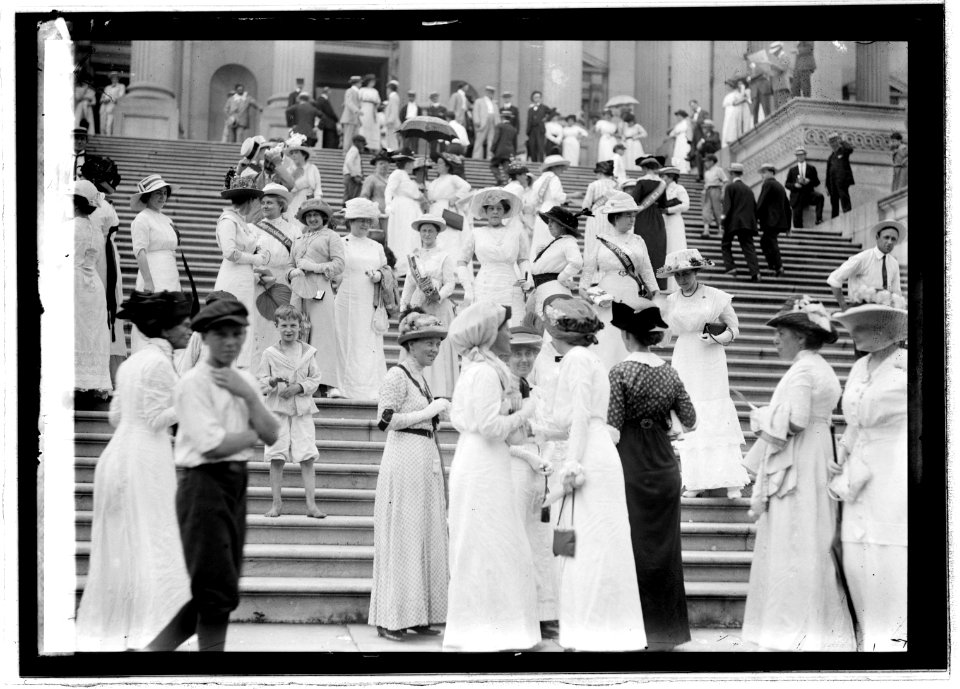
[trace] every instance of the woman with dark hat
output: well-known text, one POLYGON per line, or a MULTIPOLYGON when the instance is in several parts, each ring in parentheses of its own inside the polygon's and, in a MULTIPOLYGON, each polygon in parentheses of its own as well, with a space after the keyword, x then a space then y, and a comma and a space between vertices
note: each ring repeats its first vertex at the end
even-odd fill
MULTIPOLYGON (((139 268, 134 289, 146 291, 177 291, 181 290, 176 254, 176 250, 179 243, 179 233, 175 230, 172 220, 162 212, 169 198, 180 187, 165 182, 159 174, 152 174, 138 182, 137 191, 131 196, 130 205, 132 210, 139 211, 131 224, 132 250, 139 268)), ((131 352, 136 352, 146 342, 134 326, 131 332, 131 352)))
POLYGON ((383 216, 379 219, 379 225, 384 241, 386 237, 387 224, 385 192, 390 172, 390 167, 393 162, 390 152, 386 149, 380 149, 370 160, 370 164, 374 167, 374 171, 364 179, 359 196, 377 203, 383 216))
POLYGON ((435 316, 413 311, 400 320, 398 342, 408 356, 388 372, 381 384, 378 407, 379 428, 388 432, 379 471, 375 501, 373 578, 368 623, 376 627, 380 636, 400 642, 407 631, 420 635, 439 635, 430 625, 445 623, 447 614, 448 550, 444 470, 437 437, 439 417, 447 415, 451 405, 448 399, 435 399, 423 373, 434 363, 447 333, 446 327, 435 316))
POLYGON ((392 157, 397 167, 389 176, 385 193, 386 211, 388 215, 388 226, 386 244, 394 253, 397 258, 397 275, 404 276, 407 271, 407 257, 416 245, 416 238, 410 231, 411 223, 422 215, 421 202, 423 195, 416 180, 411 177, 416 159, 412 151, 403 149, 392 157))
MULTIPOLYGON (((666 229, 662 214, 666 207, 666 182, 660 178, 659 171, 662 166, 655 158, 646 158, 639 162, 643 172, 632 192, 633 197, 639 207, 633 231, 643 239, 648 251, 653 269, 656 270, 663 265, 666 254, 666 229)), ((660 289, 666 289, 666 279, 657 279, 660 289)))
POLYGON ((617 447, 623 468, 636 572, 647 639, 652 650, 665 650, 690 640, 682 564, 681 519, 681 473, 670 438, 671 412, 675 412, 684 428, 690 430, 697 424, 697 414, 677 371, 648 349, 662 340, 666 326, 657 308, 647 301, 640 310, 615 301, 612 325, 619 329, 629 356, 610 370, 610 404, 607 422, 618 434, 617 447))
MULTIPOLYGON (((250 223, 261 209, 262 190, 256 187, 252 178, 227 174, 226 187, 221 193, 221 197, 230 201, 232 206, 224 209, 217 221, 216 234, 217 244, 223 258, 213 289, 231 292, 251 313, 255 310, 255 288, 257 276, 270 261, 270 252, 259 248, 257 241, 257 232, 250 223)), ((247 336, 235 364, 241 368, 252 368, 258 363, 253 361, 253 337, 247 336)))
POLYGON ((908 378, 907 351, 899 346, 907 338, 908 316, 905 299, 896 294, 867 287, 852 296, 859 303, 832 317, 850 332, 857 350, 868 353, 853 364, 843 392, 842 409, 848 427, 838 444, 837 465, 831 467, 830 495, 843 501, 841 532, 843 564, 861 636, 859 651, 905 651, 907 638, 908 470, 908 378))
POLYGON ((605 203, 610 192, 617 190, 617 182, 614 176, 614 164, 612 160, 598 162, 593 170, 597 178, 587 186, 582 203, 582 209, 591 211, 591 215, 586 220, 584 239, 584 255, 589 255, 596 241, 597 235, 603 231, 605 223, 603 218, 596 210, 605 203))
POLYGON ((507 175, 510 181, 503 186, 504 190, 514 194, 517 198, 521 199, 522 205, 519 216, 528 242, 531 242, 537 209, 536 199, 532 193, 533 178, 527 166, 520 160, 512 160, 507 167, 507 175))
POLYGON ((572 213, 559 206, 555 206, 548 211, 537 215, 547 224, 551 239, 543 245, 534 247, 534 258, 530 265, 530 275, 526 288, 534 290, 532 297, 534 301, 533 313, 540 315, 545 298, 554 294, 564 294, 571 295, 576 286, 575 279, 584 264, 577 241, 580 236, 579 226, 579 217, 583 212, 572 213))
POLYGON ((117 429, 97 461, 94 480, 94 499, 90 556, 87 579, 77 615, 77 651, 111 652, 142 648, 154 639, 191 597, 189 576, 186 568, 174 504, 177 481, 169 430, 178 421, 174 406, 174 387, 178 379, 172 361, 173 350, 185 348, 190 336, 191 299, 181 292, 133 292, 119 312, 119 317, 133 322, 147 339, 146 345, 119 366, 117 387, 111 402, 109 421, 117 429))
POLYGON ((751 429, 759 436, 743 462, 756 477, 750 507, 758 522, 742 631, 744 639, 773 650, 851 651, 857 648, 852 624, 831 551, 836 526, 837 506, 827 493, 828 473, 834 452, 831 416, 842 394, 839 379, 819 351, 823 344, 835 343, 838 337, 822 304, 804 295, 795 295, 766 324, 777 329, 774 341, 781 359, 791 365, 777 385, 768 406, 751 410, 751 429))
POLYGON ((102 233, 91 223, 91 216, 99 206, 99 195, 94 185, 88 180, 77 180, 68 187, 67 194, 72 197, 72 210, 73 218, 65 228, 73 231, 74 239, 74 386, 75 390, 87 392, 95 397, 106 398, 112 389, 109 366, 110 354, 110 334, 108 330, 107 301, 103 283, 97 272, 97 265, 104 250, 102 233))
POLYGON ((580 651, 620 651, 641 650, 647 645, 633 553, 630 546, 630 524, 626 502, 623 468, 607 427, 608 409, 611 389, 606 368, 588 346, 597 342, 595 333, 604 327, 592 307, 586 300, 565 295, 553 295, 544 303, 544 324, 562 358, 553 399, 546 402, 551 426, 567 434, 566 452, 558 472, 566 496, 559 509, 558 528, 576 530, 575 555, 564 558, 561 566, 559 634, 560 646, 580 651))

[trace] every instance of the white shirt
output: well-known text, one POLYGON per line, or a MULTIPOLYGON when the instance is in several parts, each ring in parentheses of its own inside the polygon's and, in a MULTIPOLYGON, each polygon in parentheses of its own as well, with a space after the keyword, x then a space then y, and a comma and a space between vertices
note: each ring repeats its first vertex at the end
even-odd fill
POLYGON ((842 288, 844 281, 848 281, 847 290, 848 298, 856 293, 861 286, 867 286, 879 289, 883 289, 882 270, 884 255, 888 280, 887 288, 892 294, 902 295, 900 283, 900 269, 899 264, 892 254, 884 254, 875 247, 856 254, 848 259, 838 268, 831 273, 827 279, 827 283, 832 287, 842 288))
POLYGON ((457 135, 457 138, 461 140, 465 146, 469 144, 469 137, 465 128, 461 123, 456 120, 451 120, 446 122, 453 128, 457 135))
POLYGON ((414 102, 408 102, 406 105, 405 116, 404 120, 414 117, 418 115, 418 105, 414 102))

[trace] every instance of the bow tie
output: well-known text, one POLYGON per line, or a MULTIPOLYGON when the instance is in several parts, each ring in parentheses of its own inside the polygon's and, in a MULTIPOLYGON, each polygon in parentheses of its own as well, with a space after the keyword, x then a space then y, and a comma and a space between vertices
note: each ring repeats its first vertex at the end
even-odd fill
POLYGON ((562 355, 558 356, 555 356, 555 362, 559 363, 560 362, 562 361, 563 357, 562 355))

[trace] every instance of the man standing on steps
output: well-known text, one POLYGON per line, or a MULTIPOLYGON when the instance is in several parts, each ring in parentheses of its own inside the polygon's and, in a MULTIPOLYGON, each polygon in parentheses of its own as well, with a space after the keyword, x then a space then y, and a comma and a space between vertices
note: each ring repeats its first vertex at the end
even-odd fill
POLYGON ((323 118, 323 113, 312 104, 307 93, 300 93, 298 97, 298 103, 286 109, 287 125, 291 127, 293 131, 306 136, 305 145, 310 148, 314 147, 317 142, 315 123, 318 118, 323 118))
POLYGON ((831 202, 831 218, 838 217, 842 207, 843 214, 851 211, 851 202, 849 194, 849 188, 854 182, 849 156, 854 150, 851 144, 841 139, 839 133, 833 131, 828 138, 832 151, 827 161, 826 186, 831 202))
MULTIPOLYGON (((703 109, 696 100, 689 100, 690 111, 691 137, 690 141, 692 150, 696 152, 699 141, 703 138, 703 125, 710 117, 709 112, 703 109)), ((702 177, 702 167, 700 176, 702 177)))
POLYGON ((694 156, 698 173, 698 181, 704 182, 704 160, 709 155, 714 155, 721 149, 721 142, 720 133, 716 131, 713 121, 707 117, 701 124, 700 137, 693 148, 694 156))
POLYGON ((802 146, 795 149, 797 164, 788 171, 785 186, 790 193, 790 204, 793 211, 793 228, 803 229, 803 211, 806 206, 814 205, 816 214, 815 225, 823 223, 823 213, 824 199, 823 195, 815 190, 820 183, 816 168, 806 161, 806 149, 802 146))
POLYGON ((460 124, 466 127, 467 123, 468 105, 468 101, 465 89, 467 85, 465 82, 460 82, 456 91, 451 96, 449 102, 449 109, 454 115, 454 119, 460 124))
POLYGON ((238 142, 246 138, 246 132, 250 125, 250 117, 249 112, 250 108, 257 108, 261 113, 264 109, 251 97, 245 92, 243 84, 237 83, 233 94, 228 97, 224 109, 226 119, 222 136, 222 142, 238 142))
MULTIPOLYGON (((288 96, 288 107, 296 105, 299 101, 299 97, 303 92, 304 80, 301 76, 295 79, 296 85, 295 90, 291 91, 288 96)), ((308 95, 308 101, 309 99, 309 93, 308 95)))
POLYGON ((340 120, 342 135, 342 144, 345 154, 353 144, 353 138, 357 133, 360 122, 360 94, 359 85, 361 81, 361 76, 351 76, 349 80, 350 85, 344 94, 344 105, 340 120))
POLYGON ((500 107, 500 116, 501 120, 509 120, 513 126, 519 131, 519 110, 516 106, 512 104, 513 93, 509 91, 502 91, 502 103, 500 107))
POLYGON ((760 244, 768 266, 776 277, 784 277, 784 272, 778 241, 779 232, 789 232, 791 219, 791 210, 784 187, 775 179, 776 167, 769 162, 759 166, 763 181, 757 202, 756 211, 761 237, 760 244))
POLYGON ((339 143, 338 126, 338 118, 332 105, 329 100, 329 87, 325 85, 320 87, 320 93, 315 105, 320 111, 322 115, 320 126, 322 133, 322 147, 326 149, 333 149, 337 148, 339 143))
POLYGON ((550 109, 542 103, 542 93, 538 90, 531 93, 531 104, 528 108, 526 128, 526 149, 528 162, 542 162, 544 158, 545 124, 550 109))
POLYGON ((741 163, 731 163, 729 169, 732 180, 724 189, 723 205, 721 250, 726 274, 737 275, 736 266, 732 252, 732 241, 736 235, 751 275, 750 282, 760 282, 760 272, 753 238, 757 233, 756 203, 752 193, 742 179, 744 167, 741 163))
POLYGON ((493 100, 495 90, 493 86, 486 86, 484 96, 477 98, 474 104, 472 114, 475 132, 472 159, 483 159, 492 155, 494 131, 499 118, 496 105, 493 100))

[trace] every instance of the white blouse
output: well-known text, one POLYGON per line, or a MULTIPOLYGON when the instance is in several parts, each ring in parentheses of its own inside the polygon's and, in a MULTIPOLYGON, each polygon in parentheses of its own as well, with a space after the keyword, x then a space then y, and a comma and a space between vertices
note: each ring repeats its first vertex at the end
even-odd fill
MULTIPOLYGON (((622 249, 630 257, 637 274, 646 286, 649 292, 660 291, 645 243, 640 236, 629 231, 623 234, 612 232, 598 235, 622 249)), ((623 265, 614 253, 598 240, 594 243, 584 263, 581 284, 589 286, 598 272, 600 280, 607 274, 613 273, 617 274, 624 270, 623 265)))
MULTIPOLYGON (((541 256, 532 262, 530 271, 534 275, 548 273, 559 273, 558 282, 572 289, 574 277, 578 274, 583 265, 583 261, 576 238, 568 234, 555 241, 551 237, 551 242, 541 256)), ((545 247, 540 246, 535 248, 534 257, 545 247)))
POLYGON ((131 230, 133 253, 135 257, 139 254, 141 250, 148 252, 165 251, 175 251, 177 247, 177 236, 171 219, 157 211, 148 208, 139 212, 131 224, 131 230))

